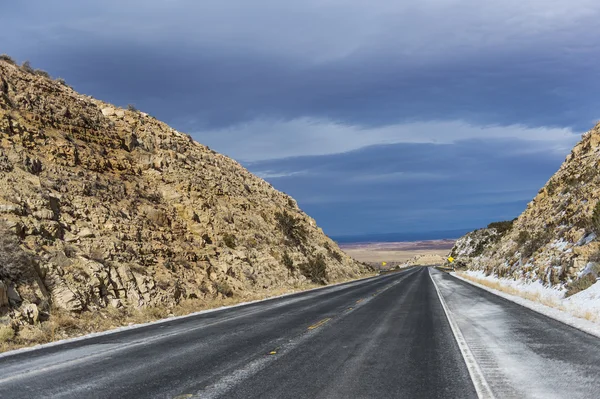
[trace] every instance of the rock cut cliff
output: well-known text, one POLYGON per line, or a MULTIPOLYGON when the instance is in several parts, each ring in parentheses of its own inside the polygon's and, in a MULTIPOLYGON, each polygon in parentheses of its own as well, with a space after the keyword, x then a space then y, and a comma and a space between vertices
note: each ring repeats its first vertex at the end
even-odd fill
POLYGON ((16 260, 0 265, 0 322, 5 323, 35 323, 50 316, 52 308, 81 312, 134 307, 172 307, 185 299, 204 299, 235 296, 243 292, 296 286, 307 281, 323 284, 331 280, 356 277, 365 271, 364 266, 345 255, 297 205, 293 199, 252 174, 235 161, 214 151, 147 114, 133 109, 122 109, 76 92, 65 84, 6 60, 0 60, 0 226, 3 238, 2 250, 17 254, 16 260))
POLYGON ((549 180, 518 218, 512 222, 495 223, 487 228, 470 233, 458 240, 451 253, 459 266, 477 270, 484 270, 487 274, 529 281, 539 281, 546 285, 572 292, 574 288, 580 289, 592 285, 600 274, 600 123, 583 135, 581 141, 575 146, 559 169, 549 180))

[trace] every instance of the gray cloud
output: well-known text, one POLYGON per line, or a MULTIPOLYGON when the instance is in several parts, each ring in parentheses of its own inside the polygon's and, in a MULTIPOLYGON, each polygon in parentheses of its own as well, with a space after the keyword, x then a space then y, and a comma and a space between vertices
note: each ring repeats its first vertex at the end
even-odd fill
POLYGON ((254 161, 308 155, 320 155, 346 152, 374 145, 405 143, 425 143, 448 144, 468 139, 526 138, 532 142, 532 147, 520 149, 521 153, 528 151, 538 151, 542 148, 562 154, 566 153, 579 139, 580 135, 567 128, 529 128, 517 125, 505 126, 476 126, 458 121, 446 121, 410 122, 384 126, 370 127, 355 126, 324 120, 303 118, 286 121, 258 120, 230 127, 196 133, 196 137, 204 143, 237 159, 245 161, 254 161))
POLYGON ((410 232, 459 229, 485 225, 493 221, 515 218, 560 164, 564 157, 556 153, 548 153, 543 149, 534 150, 536 143, 520 140, 495 139, 491 140, 468 140, 450 144, 399 144, 370 147, 348 153, 265 161, 247 164, 251 171, 271 170, 273 177, 266 177, 274 186, 296 197, 307 212, 315 217, 329 234, 334 235, 395 232, 410 232), (526 156, 519 155, 523 146, 532 149, 526 156), (294 175, 290 172, 302 170, 302 174, 294 175))
POLYGON ((78 89, 121 104, 132 103, 189 131, 228 126, 258 118, 287 119, 314 117, 355 125, 372 126, 410 120, 462 120, 476 124, 521 124, 529 126, 570 126, 582 131, 594 118, 599 102, 595 100, 600 74, 592 56, 598 52, 598 32, 587 27, 598 19, 600 5, 594 0, 578 0, 567 4, 561 0, 483 2, 478 0, 394 1, 309 1, 284 3, 272 1, 157 1, 51 2, 34 1, 3 6, 2 24, 6 27, 0 35, 6 50, 67 78, 78 89))
POLYGON ((291 194, 332 234, 368 232, 439 230, 479 226, 488 221, 515 216, 560 163, 579 134, 591 126, 600 111, 600 68, 596 60, 600 45, 600 32, 594 28, 600 15, 598 0, 516 0, 494 1, 468 0, 344 1, 206 0, 58 1, 34 0, 2 4, 0 50, 64 78, 79 91, 122 105, 130 103, 184 131, 191 132, 197 140, 244 161, 253 170, 291 194))

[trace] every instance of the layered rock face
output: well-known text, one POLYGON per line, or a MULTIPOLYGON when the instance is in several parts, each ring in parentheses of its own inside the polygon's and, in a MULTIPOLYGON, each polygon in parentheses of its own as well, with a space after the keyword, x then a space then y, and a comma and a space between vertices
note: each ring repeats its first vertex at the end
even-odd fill
POLYGON ((457 260, 459 266, 485 270, 487 274, 495 274, 501 277, 519 278, 531 281, 541 281, 547 285, 559 288, 592 272, 600 261, 600 243, 597 238, 600 226, 600 124, 585 134, 559 169, 528 205, 525 211, 505 231, 499 232, 493 228, 484 229, 473 232, 458 240, 451 253, 457 260))
POLYGON ((296 285, 307 280, 324 283, 332 279, 351 278, 365 272, 364 266, 346 256, 298 206, 293 199, 252 174, 234 161, 196 142, 192 138, 137 110, 125 110, 77 93, 67 86, 0 60, 0 219, 5 233, 18 237, 17 246, 26 254, 19 266, 10 270, 0 264, 0 317, 34 321, 53 306, 78 312, 113 307, 173 306, 183 299, 235 295, 243 291, 296 285))

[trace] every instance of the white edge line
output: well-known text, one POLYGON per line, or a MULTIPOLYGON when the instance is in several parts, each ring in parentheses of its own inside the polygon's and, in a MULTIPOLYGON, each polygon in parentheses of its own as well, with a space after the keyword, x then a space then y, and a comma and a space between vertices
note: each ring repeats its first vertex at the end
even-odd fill
POLYGON ((479 398, 484 399, 494 399, 495 397, 482 372, 464 337, 446 304, 431 274, 431 269, 429 269, 429 275, 436 291, 457 343, 459 347, 476 391, 479 398))
POLYGON ((508 294, 498 290, 493 289, 455 274, 456 273, 448 273, 453 277, 460 280, 517 304, 543 315, 582 331, 593 336, 600 338, 600 326, 592 322, 578 317, 568 312, 545 305, 539 302, 535 302, 515 295, 508 294))
POLYGON ((370 278, 386 276, 371 276, 342 282, 306 290, 302 290, 256 300, 204 310, 180 316, 175 316, 144 323, 135 324, 126 326, 118 327, 114 329, 91 333, 76 337, 68 338, 47 343, 0 353, 0 359, 22 353, 35 351, 64 344, 81 341, 92 338, 119 333, 125 331, 133 330, 151 325, 157 325, 195 316, 248 305, 261 302, 282 298, 296 294, 305 293, 329 288, 345 284, 359 282, 370 278))

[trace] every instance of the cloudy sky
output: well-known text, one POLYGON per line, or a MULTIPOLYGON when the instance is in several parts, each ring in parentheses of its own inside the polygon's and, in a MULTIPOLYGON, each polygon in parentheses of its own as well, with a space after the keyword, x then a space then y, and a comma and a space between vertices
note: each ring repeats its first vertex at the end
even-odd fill
POLYGON ((133 104, 218 151, 230 155, 281 190, 287 192, 333 236, 401 232, 426 232, 476 228, 493 221, 516 217, 564 159, 580 135, 600 119, 600 29, 600 3, 596 0, 369 0, 198 0, 63 1, 31 0, 24 2, 1 1, 0 51, 64 78, 78 91, 121 105, 133 104))

